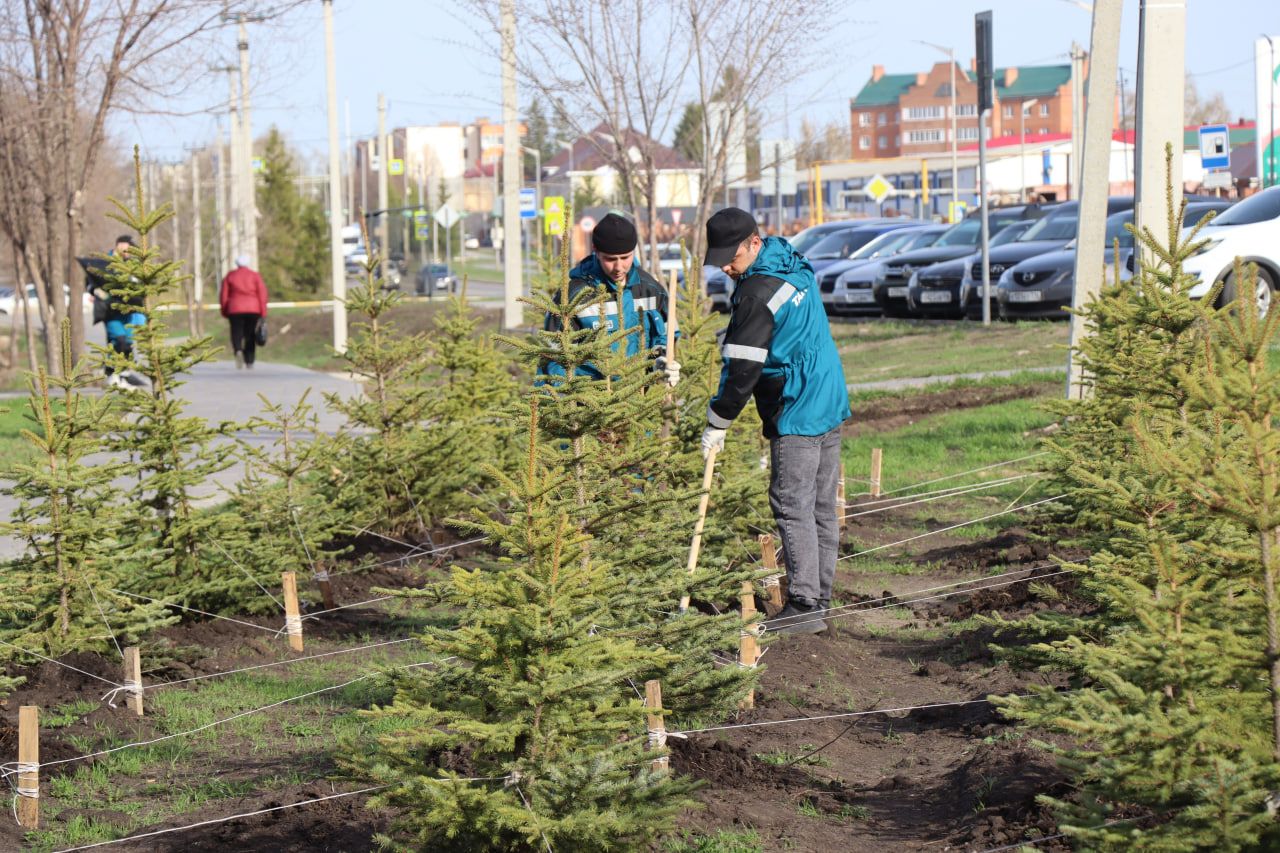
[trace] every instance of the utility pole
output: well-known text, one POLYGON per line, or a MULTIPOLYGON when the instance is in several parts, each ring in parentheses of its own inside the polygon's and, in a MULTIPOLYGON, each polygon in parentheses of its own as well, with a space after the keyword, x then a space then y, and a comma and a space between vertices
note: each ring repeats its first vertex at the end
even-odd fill
MULTIPOLYGON (((1108 190, 1111 142, 1122 5, 1125 0, 1094 0, 1089 60, 1089 96, 1085 108, 1082 166, 1080 172, 1079 228, 1075 261, 1073 307, 1077 312, 1100 293, 1104 260, 1106 205, 1108 190)), ((1071 318, 1067 395, 1069 399, 1082 399, 1086 393, 1085 379, 1078 357, 1081 341, 1090 333, 1080 313, 1072 313, 1071 318)))
POLYGON ((1084 71, 1086 55, 1077 43, 1073 42, 1071 46, 1071 92, 1072 104, 1070 164, 1067 172, 1068 196, 1072 199, 1078 199, 1080 192, 1080 172, 1082 160, 1082 146, 1084 122, 1084 71))
POLYGON ((243 203, 241 197, 241 174, 245 166, 241 161, 241 148, 239 98, 234 73, 236 69, 230 66, 225 69, 228 75, 229 100, 228 181, 229 244, 224 271, 229 270, 231 260, 242 251, 244 235, 243 224, 243 203))
POLYGON ((202 224, 199 188, 200 183, 199 160, 199 150, 193 150, 191 158, 192 204, 193 214, 192 237, 193 267, 192 271, 193 277, 194 300, 196 308, 194 315, 195 334, 203 334, 203 315, 204 279, 202 249, 202 224))
POLYGON ((341 184, 337 105, 336 67, 333 26, 332 0, 322 0, 325 41, 328 126, 328 147, 329 229, 331 261, 331 279, 333 299, 333 348, 340 353, 346 352, 347 344, 346 284, 341 233, 342 223, 341 184))
POLYGON ((523 293, 523 285, 521 264, 522 236, 518 194, 521 156, 517 119, 517 108, 514 0, 501 0, 503 132, 503 224, 504 298, 503 329, 513 330, 523 325, 523 311, 519 300, 523 293))
POLYGON ((345 143, 343 147, 343 164, 346 174, 347 190, 344 223, 357 221, 355 193, 355 179, 353 163, 352 140, 350 126, 350 115, 349 100, 344 100, 345 122, 345 143))
MULTIPOLYGON (((1186 0, 1140 0, 1137 94, 1134 228, 1140 233, 1143 228, 1150 228, 1153 233, 1161 233, 1166 220, 1165 145, 1172 144, 1174 148, 1169 177, 1172 189, 1172 208, 1179 211, 1182 199, 1182 153, 1184 94, 1182 87, 1169 83, 1185 79, 1186 0)), ((1139 242, 1135 247, 1135 266, 1142 266, 1144 253, 1139 242)))
POLYGON ((991 304, 989 241, 990 232, 986 188, 987 165, 986 160, 986 115, 994 106, 993 24, 991 11, 983 11, 975 16, 976 49, 978 70, 978 81, 979 164, 978 201, 980 208, 980 233, 982 296, 982 319, 984 326, 989 326, 991 321, 991 304))
POLYGON ((781 148, 780 143, 775 142, 774 147, 774 196, 776 215, 776 227, 778 236, 783 236, 783 209, 781 197, 781 148))
POLYGON ((389 223, 386 211, 388 204, 388 177, 390 158, 390 153, 386 131, 386 99, 384 94, 379 93, 377 105, 378 186, 378 208, 381 212, 378 216, 376 222, 379 246, 379 276, 386 278, 387 257, 389 252, 389 223))
POLYGON ((253 154, 249 86, 249 51, 247 25, 248 17, 241 13, 237 18, 239 33, 238 44, 240 77, 242 158, 242 196, 244 231, 244 244, 238 252, 248 255, 251 265, 255 270, 259 268, 258 257, 256 192, 254 171, 252 165, 253 154))
MULTIPOLYGON (((425 198, 423 173, 420 169, 417 174, 417 193, 418 207, 426 212, 426 215, 433 220, 432 211, 426 206, 425 198)), ((418 243, 419 267, 426 266, 426 241, 418 234, 418 243)), ((415 221, 414 225, 416 233, 421 223, 415 215, 415 221)))
POLYGON ((218 252, 215 278, 220 277, 229 267, 227 252, 228 244, 226 237, 227 222, 226 187, 226 158, 223 148, 222 126, 218 126, 215 161, 216 174, 215 181, 215 230, 217 234, 218 252))

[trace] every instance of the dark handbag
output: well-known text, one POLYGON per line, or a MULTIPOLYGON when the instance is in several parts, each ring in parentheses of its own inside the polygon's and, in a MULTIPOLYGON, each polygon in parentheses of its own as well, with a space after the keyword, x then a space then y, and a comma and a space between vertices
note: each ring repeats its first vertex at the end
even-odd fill
POLYGON ((268 338, 268 327, 265 317, 260 316, 257 320, 254 333, 256 342, 258 346, 265 346, 268 338))

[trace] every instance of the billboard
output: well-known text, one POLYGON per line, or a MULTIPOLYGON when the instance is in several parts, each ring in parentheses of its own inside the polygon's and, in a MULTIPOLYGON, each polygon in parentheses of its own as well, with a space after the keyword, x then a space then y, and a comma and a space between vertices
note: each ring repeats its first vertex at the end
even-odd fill
POLYGON ((1280 130, 1280 50, 1280 36, 1258 37, 1255 43, 1255 81, 1257 128, 1256 132, 1258 172, 1262 188, 1280 184, 1280 143, 1277 139, 1277 134, 1280 130))

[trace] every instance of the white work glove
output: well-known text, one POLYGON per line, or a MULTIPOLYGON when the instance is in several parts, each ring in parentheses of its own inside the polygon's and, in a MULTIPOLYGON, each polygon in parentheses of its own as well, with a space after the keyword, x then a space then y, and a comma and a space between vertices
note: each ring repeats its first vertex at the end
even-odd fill
POLYGON ((716 428, 708 425, 704 430, 701 440, 702 454, 704 459, 708 458, 713 449, 717 452, 723 450, 724 446, 727 429, 716 428))
POLYGON ((657 369, 662 370, 665 374, 667 383, 672 389, 679 383, 681 367, 680 362, 673 360, 668 360, 664 357, 658 358, 655 365, 657 369))

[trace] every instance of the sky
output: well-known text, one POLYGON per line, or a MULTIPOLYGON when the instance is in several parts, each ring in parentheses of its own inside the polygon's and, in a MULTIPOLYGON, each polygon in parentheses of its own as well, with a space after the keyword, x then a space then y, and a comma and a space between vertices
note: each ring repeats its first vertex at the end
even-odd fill
MULTIPOLYGON (((973 51, 975 12, 993 11, 996 66, 1069 63, 1067 55, 1073 39, 1088 49, 1091 18, 1085 0, 852 0, 813 43, 798 47, 808 58, 807 68, 786 89, 770 93, 762 110, 768 117, 763 136, 797 134, 801 120, 848 123, 847 103, 869 79, 873 64, 883 65, 889 74, 923 71, 944 57, 918 40, 953 48, 965 68, 973 51)), ((388 97, 388 127, 501 116, 499 71, 491 49, 497 38, 485 32, 483 21, 466 20, 462 3, 425 0, 334 0, 336 59, 342 141, 375 133, 377 94, 388 97)), ((253 65, 252 118, 255 136, 277 124, 293 146, 321 166, 327 138, 324 44, 321 4, 313 1, 289 14, 270 28, 250 26, 250 48, 253 65)), ((1272 0, 1187 0, 1186 65, 1202 97, 1221 91, 1234 117, 1254 118, 1253 41, 1261 33, 1280 35, 1280 4, 1272 0)), ((186 148, 213 142, 228 95, 225 76, 215 76, 179 104, 165 103, 166 111, 193 113, 182 117, 151 115, 119 116, 111 124, 112 135, 121 145, 141 144, 145 156, 164 161, 182 160, 186 148)), ((1138 0, 1124 0, 1120 65, 1132 88, 1137 66, 1138 0)), ((225 33, 226 62, 235 61, 235 28, 225 33)), ((530 88, 521 86, 521 107, 529 102, 530 88)), ((747 13, 753 0, 742 0, 747 13)))

